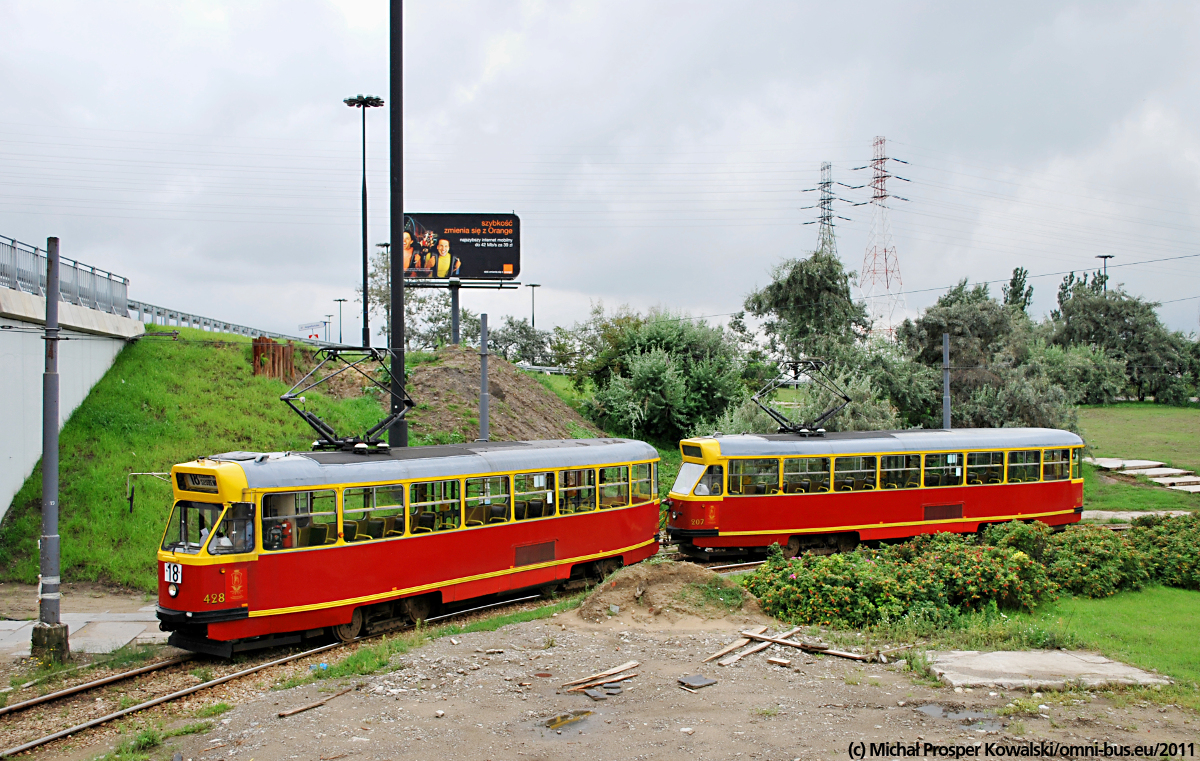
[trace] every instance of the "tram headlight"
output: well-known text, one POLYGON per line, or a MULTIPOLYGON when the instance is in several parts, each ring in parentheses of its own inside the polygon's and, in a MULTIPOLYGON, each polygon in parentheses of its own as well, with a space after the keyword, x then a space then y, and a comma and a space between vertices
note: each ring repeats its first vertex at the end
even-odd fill
POLYGON ((178 588, 176 584, 172 583, 168 585, 168 591, 169 595, 173 598, 177 596, 178 592, 178 588))

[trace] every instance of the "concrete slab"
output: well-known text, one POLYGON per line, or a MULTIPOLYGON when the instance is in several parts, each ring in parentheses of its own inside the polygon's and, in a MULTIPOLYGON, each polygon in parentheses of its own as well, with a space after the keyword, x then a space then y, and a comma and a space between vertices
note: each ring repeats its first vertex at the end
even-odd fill
POLYGON ((1082 514, 1082 520, 1104 522, 1114 519, 1129 522, 1136 518, 1151 515, 1160 515, 1175 516, 1188 515, 1189 511, 1113 511, 1085 510, 1082 514))
POLYGON ((1095 653, 1053 650, 983 652, 969 651, 929 652, 931 674, 951 687, 986 687, 1034 691, 1051 689, 1058 690, 1073 685, 1095 688, 1117 685, 1166 685, 1171 683, 1168 678, 1130 666, 1095 653))
POLYGON ((1123 460, 1123 464, 1121 467, 1127 470, 1131 470, 1155 468, 1161 467, 1165 464, 1159 461, 1141 460, 1123 460))
POLYGON ((1085 457, 1084 462, 1094 465, 1102 469, 1111 470, 1123 468, 1125 461, 1119 458, 1099 458, 1085 457))
POLYGON ((1149 479, 1156 483, 1167 487, 1179 485, 1187 485, 1200 484, 1200 476, 1190 475, 1182 476, 1160 477, 1149 479))
POLYGON ((147 624, 135 622, 94 621, 77 630, 73 630, 70 635, 70 647, 73 652, 106 653, 119 649, 143 634, 147 624))
POLYGON ((1127 468, 1118 472, 1125 475, 1136 475, 1145 476, 1150 478, 1161 477, 1192 475, 1195 471, 1174 468, 1158 467, 1131 469, 1127 468))
POLYGON ((1192 484, 1188 485, 1179 485, 1166 487, 1172 490, 1182 491, 1189 493, 1200 493, 1200 484, 1192 484))

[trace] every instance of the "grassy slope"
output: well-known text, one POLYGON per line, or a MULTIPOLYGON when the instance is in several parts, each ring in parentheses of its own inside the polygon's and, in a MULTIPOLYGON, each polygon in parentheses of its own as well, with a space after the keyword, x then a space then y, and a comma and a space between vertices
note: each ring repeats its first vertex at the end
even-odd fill
POLYGON ((1094 456, 1160 460, 1173 467, 1200 470, 1200 405, 1181 408, 1135 402, 1103 407, 1083 407, 1079 409, 1080 428, 1094 456))
MULTIPOLYGON (((135 471, 166 471, 176 463, 211 454, 240 449, 267 451, 309 448, 314 433, 278 399, 287 385, 251 374, 249 341, 181 328, 182 341, 148 338, 125 348, 64 427, 61 436, 61 525, 64 576, 71 580, 104 580, 146 589, 154 589, 153 554, 162 532, 171 498, 167 485, 151 478, 137 478, 137 497, 132 515, 125 499, 125 474, 135 471), (209 343, 217 337, 231 341, 224 345, 209 343)), ((40 528, 41 465, 19 491, 0 529, 0 572, 4 578, 32 583, 37 575, 36 541, 40 528)), ((377 403, 367 397, 337 402, 309 392, 308 407, 338 428, 360 432, 380 417, 377 403)))
POLYGON ((1200 649, 1196 645, 1195 633, 1200 627, 1200 592, 1163 587, 1154 587, 1138 592, 1125 592, 1106 599, 1066 598, 1037 610, 1038 618, 1044 616, 1110 657, 1148 669, 1152 668, 1187 683, 1200 683, 1200 649))

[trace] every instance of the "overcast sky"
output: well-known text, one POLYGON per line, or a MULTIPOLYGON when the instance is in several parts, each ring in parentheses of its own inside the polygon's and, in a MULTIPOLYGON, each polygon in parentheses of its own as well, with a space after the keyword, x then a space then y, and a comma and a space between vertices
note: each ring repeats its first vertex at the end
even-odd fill
MULTIPOLYGON (((592 303, 666 308, 725 319, 780 261, 816 247, 814 188, 823 160, 847 186, 866 183, 874 136, 886 136, 894 173, 890 220, 910 315, 961 278, 997 281, 1021 265, 1034 275, 1095 269, 1097 254, 1111 254, 1110 275, 1132 292, 1165 303, 1160 313, 1171 328, 1195 332, 1200 311, 1200 209, 1200 7, 1193 3, 875 3, 405 2, 405 188, 409 211, 517 212, 523 221, 521 282, 538 282, 538 327, 581 320, 592 303)), ((129 277, 131 298, 284 333, 332 312, 360 280, 360 121, 341 99, 362 92, 388 98, 388 6, 384 1, 5 2, 0 3, 0 101, 0 234, 38 245, 57 234, 67 256, 129 277)), ((388 240, 388 108, 368 113, 370 241, 388 240)), ((838 202, 838 249, 847 269, 861 269, 872 208, 838 202)), ((493 315, 529 316, 529 290, 464 293, 463 305, 493 315)), ((1033 278, 1035 315, 1050 311, 1061 276, 1033 278)), ((840 196, 855 203, 869 199, 868 190, 840 187, 840 196)), ((350 303, 344 331, 352 341, 361 328, 350 303)))

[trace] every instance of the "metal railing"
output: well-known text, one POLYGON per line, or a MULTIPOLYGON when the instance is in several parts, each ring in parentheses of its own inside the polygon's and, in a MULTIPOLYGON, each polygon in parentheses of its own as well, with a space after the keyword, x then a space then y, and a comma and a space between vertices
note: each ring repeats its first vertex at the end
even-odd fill
MULTIPOLYGON (((62 256, 60 267, 61 301, 121 316, 127 316, 128 279, 62 256)), ((0 286, 44 297, 46 293, 47 258, 45 252, 36 247, 0 235, 0 286)))
POLYGON ((140 321, 147 324, 166 326, 188 327, 213 332, 227 333, 253 337, 266 337, 300 342, 323 347, 340 345, 334 343, 271 332, 166 308, 134 300, 127 300, 129 316, 136 312, 140 321))

